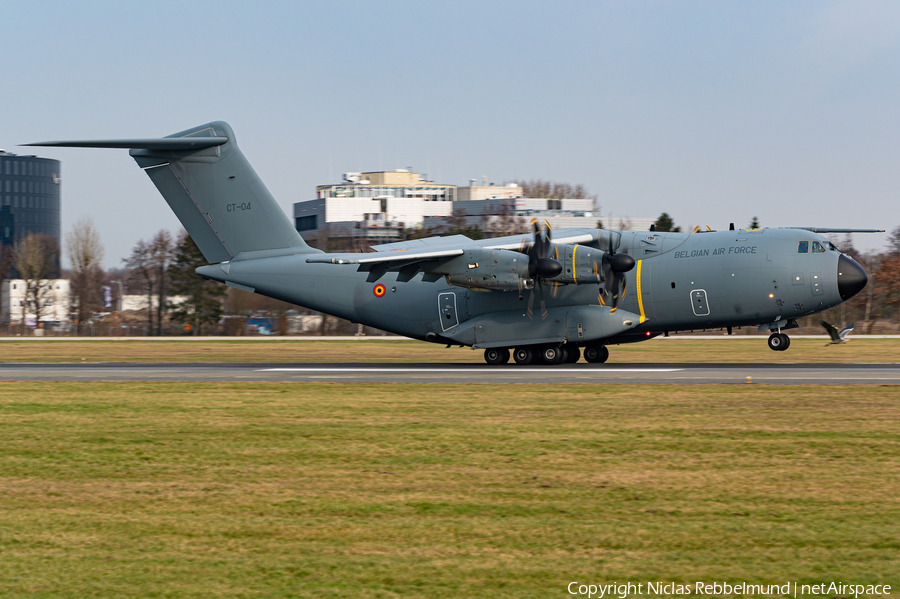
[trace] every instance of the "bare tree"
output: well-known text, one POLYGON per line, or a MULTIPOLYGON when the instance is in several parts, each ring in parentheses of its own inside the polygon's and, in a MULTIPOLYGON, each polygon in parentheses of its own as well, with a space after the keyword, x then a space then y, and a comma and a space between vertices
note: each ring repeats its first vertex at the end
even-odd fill
POLYGON ((22 320, 24 325, 28 309, 31 308, 35 316, 35 323, 39 322, 49 306, 49 301, 53 294, 53 285, 46 280, 56 271, 57 258, 59 249, 55 238, 41 234, 30 234, 17 242, 13 252, 12 263, 25 285, 25 300, 22 306, 22 320))
POLYGON ((556 182, 546 181, 542 179, 533 179, 528 181, 522 180, 512 181, 517 185, 522 188, 524 197, 535 198, 562 199, 580 198, 587 199, 592 199, 596 202, 599 197, 595 194, 590 194, 583 184, 572 184, 561 182, 556 182))
POLYGON ((155 288, 154 281, 156 272, 152 261, 152 244, 139 240, 133 249, 131 255, 123 260, 126 265, 128 282, 144 292, 147 297, 147 334, 152 334, 154 322, 153 300, 155 288))
POLYGON ((888 244, 887 253, 892 256, 900 256, 900 226, 898 226, 893 229, 889 235, 888 240, 888 244))
POLYGON ((104 254, 104 248, 92 219, 84 218, 76 222, 66 237, 65 244, 72 270, 70 281, 70 311, 76 323, 77 333, 81 332, 95 310, 103 305, 102 289, 103 273, 101 265, 104 254))
POLYGON ((157 303, 156 312, 156 334, 160 337, 163 333, 162 323, 170 281, 168 269, 173 260, 176 247, 173 237, 168 231, 163 229, 158 232, 151 241, 149 245, 151 267, 156 290, 157 303))

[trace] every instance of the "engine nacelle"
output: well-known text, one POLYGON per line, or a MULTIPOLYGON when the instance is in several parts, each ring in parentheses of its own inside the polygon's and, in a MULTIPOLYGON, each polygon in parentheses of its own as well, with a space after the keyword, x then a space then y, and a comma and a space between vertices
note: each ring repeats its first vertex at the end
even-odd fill
POLYGON ((549 280, 569 284, 600 284, 604 279, 602 265, 603 251, 589 246, 574 244, 556 245, 549 256, 562 263, 563 269, 561 273, 549 280))
POLYGON ((481 249, 467 251, 461 256, 445 263, 431 272, 444 275, 449 284, 475 289, 516 291, 533 288, 533 282, 528 276, 528 256, 514 251, 502 250, 481 249))

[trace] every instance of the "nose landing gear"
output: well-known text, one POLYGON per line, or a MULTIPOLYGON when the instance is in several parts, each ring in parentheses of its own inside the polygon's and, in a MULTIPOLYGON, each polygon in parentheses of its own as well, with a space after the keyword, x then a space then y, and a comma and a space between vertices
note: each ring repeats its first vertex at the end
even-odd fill
POLYGON ((790 339, 788 335, 779 332, 777 333, 773 333, 768 339, 768 344, 769 348, 775 351, 786 351, 790 345, 790 339))
POLYGON ((588 345, 584 350, 584 357, 587 362, 592 363, 605 363, 609 356, 609 351, 604 345, 588 345))

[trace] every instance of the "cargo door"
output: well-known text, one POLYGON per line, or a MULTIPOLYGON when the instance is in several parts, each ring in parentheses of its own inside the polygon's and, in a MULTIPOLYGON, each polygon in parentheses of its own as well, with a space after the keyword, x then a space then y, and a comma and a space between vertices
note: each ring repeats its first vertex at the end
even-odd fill
POLYGON ((458 325, 459 319, 457 308, 456 294, 453 291, 440 293, 438 297, 439 309, 439 314, 442 331, 446 331, 458 325))

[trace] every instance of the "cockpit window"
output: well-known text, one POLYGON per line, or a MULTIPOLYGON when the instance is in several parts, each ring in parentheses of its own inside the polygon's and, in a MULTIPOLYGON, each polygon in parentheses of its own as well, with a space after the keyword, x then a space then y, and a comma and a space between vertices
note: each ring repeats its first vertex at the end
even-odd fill
POLYGON ((826 251, 822 244, 817 241, 814 241, 812 245, 812 253, 823 253, 826 251))
POLYGON ((827 242, 827 246, 829 250, 834 251, 840 251, 833 243, 829 242, 827 242))
POLYGON ((809 242, 807 241, 801 241, 799 242, 798 253, 804 254, 802 253, 808 253, 809 247, 809 242))

